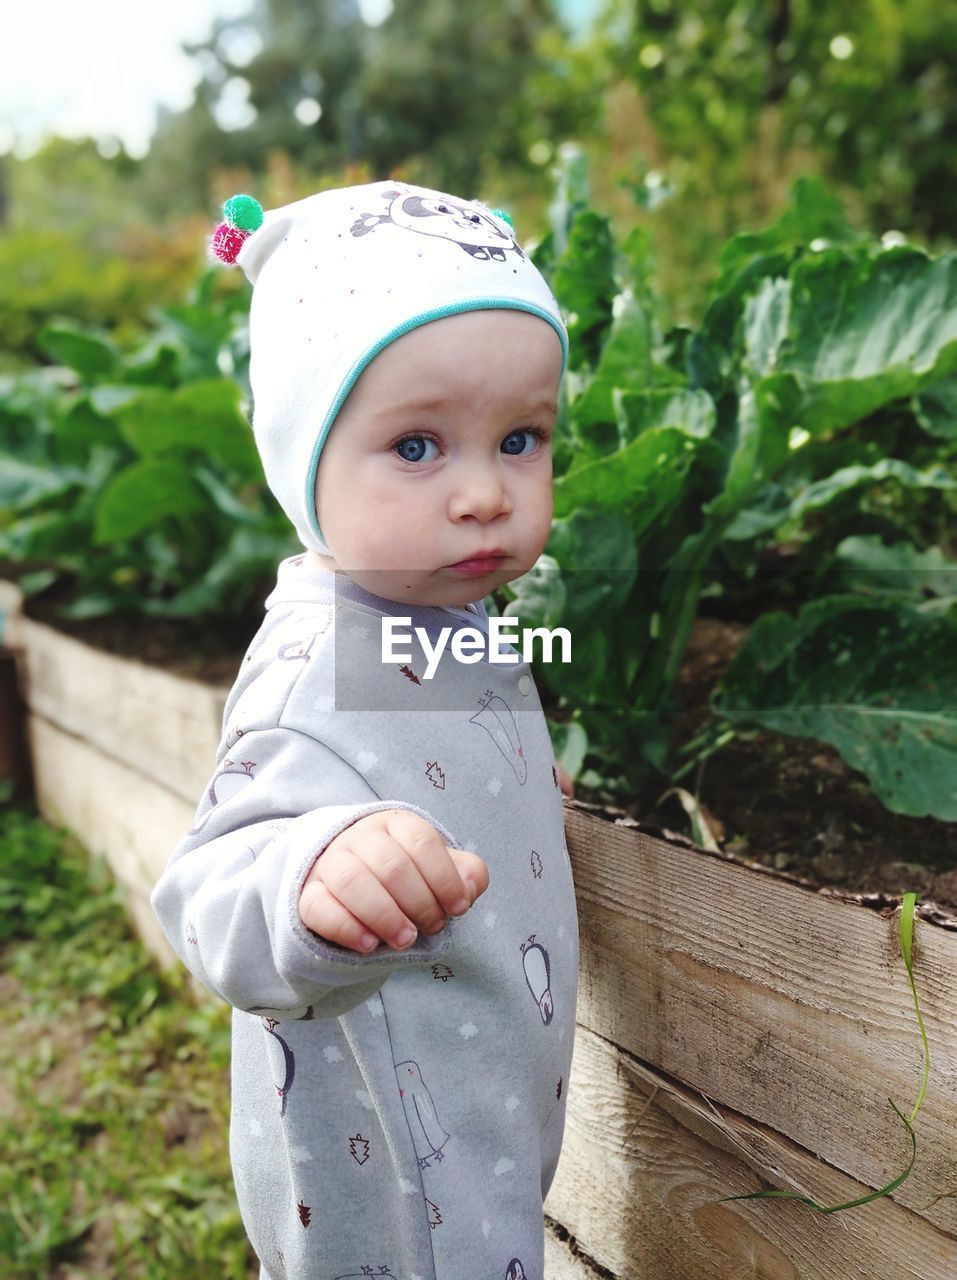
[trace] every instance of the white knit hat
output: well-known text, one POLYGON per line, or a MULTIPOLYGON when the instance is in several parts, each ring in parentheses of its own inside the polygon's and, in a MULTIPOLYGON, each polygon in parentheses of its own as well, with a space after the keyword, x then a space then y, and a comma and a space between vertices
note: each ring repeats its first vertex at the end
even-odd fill
POLYGON ((325 191, 263 214, 251 197, 236 196, 224 206, 228 222, 217 229, 212 250, 224 261, 237 261, 254 287, 250 312, 250 378, 253 396, 253 430, 268 485, 293 524, 304 546, 328 554, 314 506, 315 479, 322 447, 352 386, 373 357, 402 334, 436 319, 471 310, 505 308, 536 314, 552 325, 561 341, 564 367, 569 343, 559 307, 543 277, 515 241, 508 217, 481 204, 394 180, 325 191))

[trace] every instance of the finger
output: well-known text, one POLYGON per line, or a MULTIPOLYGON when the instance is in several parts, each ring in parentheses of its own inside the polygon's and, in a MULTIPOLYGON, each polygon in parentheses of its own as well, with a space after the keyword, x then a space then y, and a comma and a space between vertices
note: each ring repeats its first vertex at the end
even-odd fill
POLYGON ((390 812, 387 827, 388 832, 402 847, 413 861, 439 906, 446 914, 461 915, 469 908, 473 897, 469 886, 463 881, 450 850, 439 833, 430 823, 413 813, 395 810, 390 812))
POLYGON ((380 939, 364 926, 362 922, 337 901, 323 881, 313 879, 306 884, 300 897, 299 914, 305 925, 322 939, 358 952, 369 952, 379 945, 380 939))
POLYGON ((361 844, 357 841, 353 847, 354 851, 384 888, 398 907, 415 926, 427 933, 439 933, 446 927, 447 913, 440 904, 415 859, 403 845, 384 830, 364 832, 361 844))
POLYGON ((487 864, 480 856, 470 851, 450 849, 449 853, 456 866, 460 878, 467 884, 473 904, 477 898, 487 890, 489 883, 489 872, 487 864))
POLYGON ((332 857, 320 856, 311 875, 326 885, 333 897, 378 937, 400 951, 415 941, 417 926, 404 913, 386 888, 358 853, 365 841, 357 838, 354 846, 347 841, 339 844, 332 857))

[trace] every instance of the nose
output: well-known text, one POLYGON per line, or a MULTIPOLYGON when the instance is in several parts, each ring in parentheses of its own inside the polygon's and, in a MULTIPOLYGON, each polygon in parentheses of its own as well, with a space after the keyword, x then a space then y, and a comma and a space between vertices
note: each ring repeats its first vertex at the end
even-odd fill
POLYGON ((457 521, 473 518, 482 523, 490 522, 499 516, 511 513, 513 505, 506 480, 500 467, 493 463, 485 463, 480 465, 474 464, 462 469, 450 498, 449 509, 450 518, 457 521))

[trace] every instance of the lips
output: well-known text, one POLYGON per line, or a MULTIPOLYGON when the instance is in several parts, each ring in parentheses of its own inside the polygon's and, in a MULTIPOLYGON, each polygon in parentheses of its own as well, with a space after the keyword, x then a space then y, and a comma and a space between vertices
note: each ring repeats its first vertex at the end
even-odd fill
POLYGON ((465 568, 499 561, 507 556, 507 552, 500 548, 481 550, 474 553, 466 559, 448 566, 452 568, 465 568))

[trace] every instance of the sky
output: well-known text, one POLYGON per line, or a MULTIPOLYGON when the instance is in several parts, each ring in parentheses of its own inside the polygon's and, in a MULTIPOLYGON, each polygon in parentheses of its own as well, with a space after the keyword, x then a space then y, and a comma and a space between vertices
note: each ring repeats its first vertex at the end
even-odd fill
MULTIPOLYGON (((5 8, 0 54, 0 153, 32 154, 48 135, 99 138, 108 155, 111 139, 118 139, 133 156, 145 155, 155 126, 158 105, 178 111, 188 107, 201 74, 200 65, 181 50, 181 42, 200 41, 208 35, 215 17, 243 17, 252 9, 252 0, 157 0, 153 3, 131 0, 12 0, 5 8)), ((249 107, 242 101, 241 84, 224 97, 222 127, 241 127, 249 107)), ((391 0, 357 0, 363 17, 372 25, 383 20, 391 9, 391 0)), ((258 52, 258 43, 247 28, 247 38, 232 51, 237 62, 258 52)), ((560 0, 559 8, 566 12, 594 8, 590 0, 560 0)))
POLYGON ((251 0, 164 0, 147 4, 121 0, 86 0, 85 4, 58 0, 17 0, 5 7, 3 39, 0 43, 0 151, 14 150, 22 155, 34 150, 45 135, 119 137, 134 155, 144 155, 154 128, 157 103, 179 111, 189 105, 200 74, 198 65, 179 48, 183 40, 199 40, 208 35, 215 15, 236 16, 249 12, 251 0))

